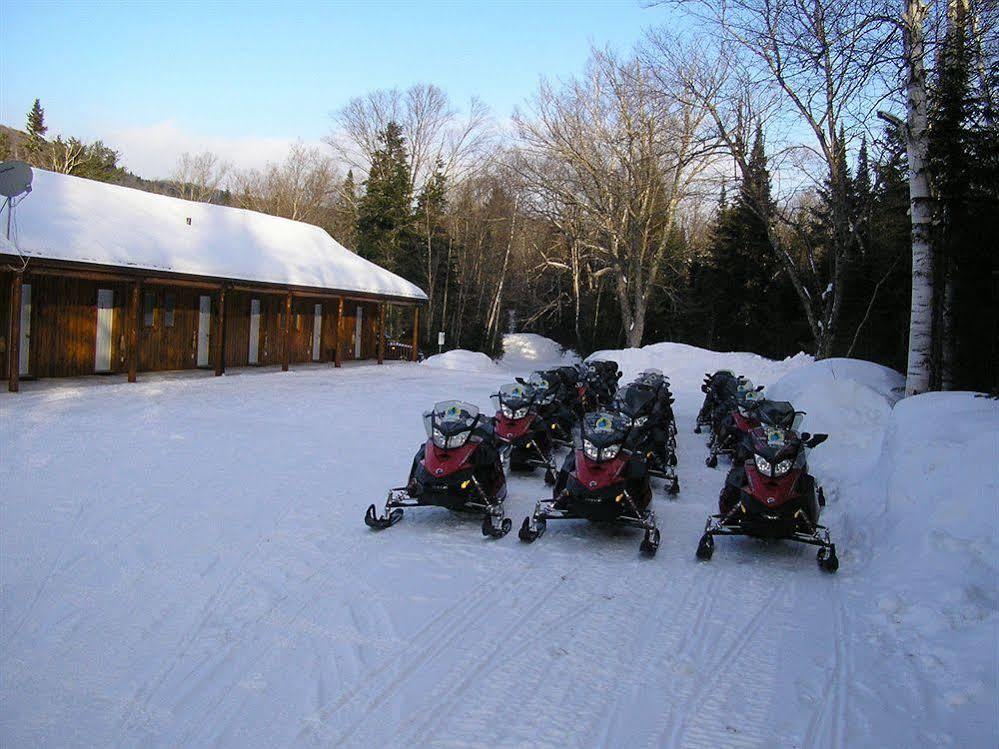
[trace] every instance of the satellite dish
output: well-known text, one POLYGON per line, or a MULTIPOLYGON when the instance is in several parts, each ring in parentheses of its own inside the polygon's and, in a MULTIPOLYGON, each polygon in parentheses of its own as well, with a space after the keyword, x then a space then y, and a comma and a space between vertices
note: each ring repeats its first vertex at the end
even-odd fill
POLYGON ((0 163, 0 196, 7 198, 12 198, 31 191, 31 186, 33 174, 29 165, 21 161, 6 161, 0 163))

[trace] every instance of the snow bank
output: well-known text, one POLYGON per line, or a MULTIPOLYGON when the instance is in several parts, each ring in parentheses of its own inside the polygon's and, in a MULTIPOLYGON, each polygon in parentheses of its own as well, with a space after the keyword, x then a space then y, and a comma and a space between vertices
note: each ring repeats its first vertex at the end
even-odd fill
POLYGON ((841 466, 848 465, 850 475, 861 475, 874 466, 880 455, 882 441, 894 404, 900 397, 905 378, 895 370, 865 361, 835 358, 810 363, 790 371, 773 384, 767 383, 766 394, 770 399, 790 401, 798 410, 807 412, 801 428, 811 432, 829 433, 829 440, 813 452, 809 459, 813 469, 821 474, 828 473, 830 484, 826 490, 833 489, 843 476, 841 466))
POLYGON ((496 371, 496 364, 486 354, 462 349, 456 349, 445 353, 429 356, 421 365, 434 369, 441 369, 471 372, 487 373, 496 371))
POLYGON ((997 680, 996 645, 999 567, 999 515, 995 506, 999 495, 999 402, 965 393, 930 393, 902 400, 895 407, 888 422, 879 459, 869 476, 849 492, 845 520, 858 552, 866 552, 865 573, 872 622, 890 633, 885 639, 891 649, 906 641, 902 661, 911 658, 942 704, 942 719, 955 736, 983 736, 994 723, 997 680), (872 488, 883 486, 880 503, 871 493, 872 488))
POLYGON ((617 362, 623 374, 621 382, 628 382, 646 368, 659 368, 669 377, 674 386, 699 390, 704 374, 721 369, 728 369, 748 377, 758 384, 766 384, 776 380, 790 370, 812 362, 812 356, 801 353, 778 362, 751 353, 737 352, 715 352, 680 343, 664 342, 641 347, 618 350, 604 350, 593 353, 587 359, 609 359, 617 362))
POLYGON ((529 371, 541 368, 548 368, 565 364, 571 364, 579 361, 578 353, 569 349, 565 349, 552 339, 534 333, 517 333, 515 334, 505 334, 503 338, 503 354, 501 363, 508 368, 529 371))

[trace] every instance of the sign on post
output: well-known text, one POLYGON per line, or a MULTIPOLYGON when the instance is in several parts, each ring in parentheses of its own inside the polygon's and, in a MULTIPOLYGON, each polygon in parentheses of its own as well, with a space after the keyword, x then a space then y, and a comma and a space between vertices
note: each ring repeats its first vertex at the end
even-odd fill
POLYGON ((438 331, 438 341, 439 353, 442 353, 443 347, 445 340, 445 331, 438 331))

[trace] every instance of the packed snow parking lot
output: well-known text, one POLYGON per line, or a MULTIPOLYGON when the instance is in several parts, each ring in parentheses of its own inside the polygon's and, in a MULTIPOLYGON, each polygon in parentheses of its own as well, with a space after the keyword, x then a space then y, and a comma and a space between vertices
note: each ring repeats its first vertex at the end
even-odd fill
MULTIPOLYGON (((997 730, 997 527, 999 403, 965 393, 936 393, 898 401, 899 375, 870 363, 797 357, 780 362, 671 344, 596 354, 620 362, 624 382, 646 367, 659 367, 671 378, 677 415, 680 495, 668 500, 658 480, 654 502, 663 541, 654 559, 638 555, 640 531, 565 521, 533 544, 482 538, 478 521, 433 508, 411 513, 390 530, 375 534, 362 523, 364 508, 404 481, 414 451, 425 438, 420 414, 436 401, 460 397, 489 410, 489 395, 516 375, 563 362, 559 350, 535 336, 508 339, 508 356, 498 364, 458 351, 425 362, 196 377, 149 377, 143 382, 38 382, 0 401, 2 516, 2 744, 12 746, 338 746, 973 747, 994 745, 997 730), (837 543, 842 569, 834 576, 817 570, 812 548, 737 538, 719 540, 712 562, 698 562, 693 555, 708 512, 714 511, 727 466, 705 467, 705 438, 692 433, 704 373, 723 367, 740 372, 808 413, 803 428, 831 434, 809 461, 829 500, 823 516, 837 543)), ((512 474, 506 512, 517 524, 549 490, 537 475, 512 474)))

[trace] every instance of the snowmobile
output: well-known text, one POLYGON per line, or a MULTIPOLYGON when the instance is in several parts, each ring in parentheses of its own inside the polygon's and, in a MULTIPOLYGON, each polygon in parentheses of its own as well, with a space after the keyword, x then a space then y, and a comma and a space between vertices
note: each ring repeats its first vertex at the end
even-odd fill
POLYGON ((652 368, 645 370, 636 377, 635 382, 652 388, 656 393, 658 401, 657 412, 659 425, 667 433, 667 443, 671 449, 675 450, 677 427, 672 406, 675 400, 671 392, 669 380, 659 369, 652 368))
POLYGON ((365 523, 374 530, 389 528, 403 518, 404 508, 432 506, 473 513, 483 513, 482 534, 496 539, 507 534, 512 526, 512 521, 505 517, 504 506, 507 490, 504 471, 496 445, 491 421, 480 414, 478 407, 466 402, 451 400, 436 403, 423 417, 428 439, 415 455, 406 486, 390 489, 383 514, 379 516, 373 503, 365 513, 365 523))
POLYGON ((580 369, 579 388, 580 415, 607 408, 611 403, 616 392, 618 382, 621 376, 617 363, 609 360, 590 360, 579 365, 580 369))
POLYGON ((754 389, 750 381, 746 380, 738 385, 734 402, 724 402, 716 410, 712 426, 712 433, 709 442, 709 454, 705 461, 708 467, 716 468, 719 455, 728 455, 734 462, 738 446, 752 429, 761 425, 756 412, 759 405, 765 400, 761 392, 762 386, 754 389))
POLYGON ((658 391, 643 381, 636 381, 619 389, 611 408, 629 423, 632 431, 630 438, 635 450, 645 454, 648 474, 666 480, 666 492, 671 495, 679 493, 679 483, 676 471, 675 441, 670 431, 672 418, 661 413, 663 402, 658 391))
POLYGON ((613 522, 636 526, 645 530, 641 551, 650 556, 656 554, 660 541, 660 534, 651 506, 652 492, 644 454, 633 449, 629 439, 633 427, 621 415, 604 411, 584 415, 576 448, 566 459, 554 485, 551 499, 537 501, 533 514, 525 519, 519 531, 519 538, 529 544, 544 534, 549 520, 584 519, 599 522, 613 522))
POLYGON ((554 446, 571 447, 574 422, 572 411, 565 403, 565 391, 562 378, 557 370, 534 371, 526 381, 517 378, 518 382, 528 385, 534 389, 538 420, 544 425, 554 446))
POLYGON ((552 453, 552 442, 547 424, 538 418, 537 392, 529 385, 517 383, 504 385, 492 398, 496 411, 493 423, 496 441, 504 467, 519 471, 532 471, 537 467, 545 468, 545 483, 552 484, 556 480, 552 453))
POLYGON ((719 512, 708 519, 696 553, 698 559, 709 560, 714 552, 714 537, 721 535, 743 535, 767 539, 787 539, 819 547, 817 558, 820 568, 829 572, 837 571, 839 565, 835 546, 830 539, 828 529, 818 523, 820 511, 825 504, 824 494, 808 471, 806 451, 824 442, 828 435, 803 433, 799 435, 793 430, 761 425, 751 431, 753 450, 752 458, 731 470, 719 498, 719 512))
POLYGON ((700 390, 705 393, 705 398, 696 420, 695 433, 701 433, 702 427, 711 425, 719 408, 724 404, 733 400, 736 396, 739 384, 745 382, 745 378, 735 375, 731 370, 719 370, 712 374, 706 374, 700 390))

